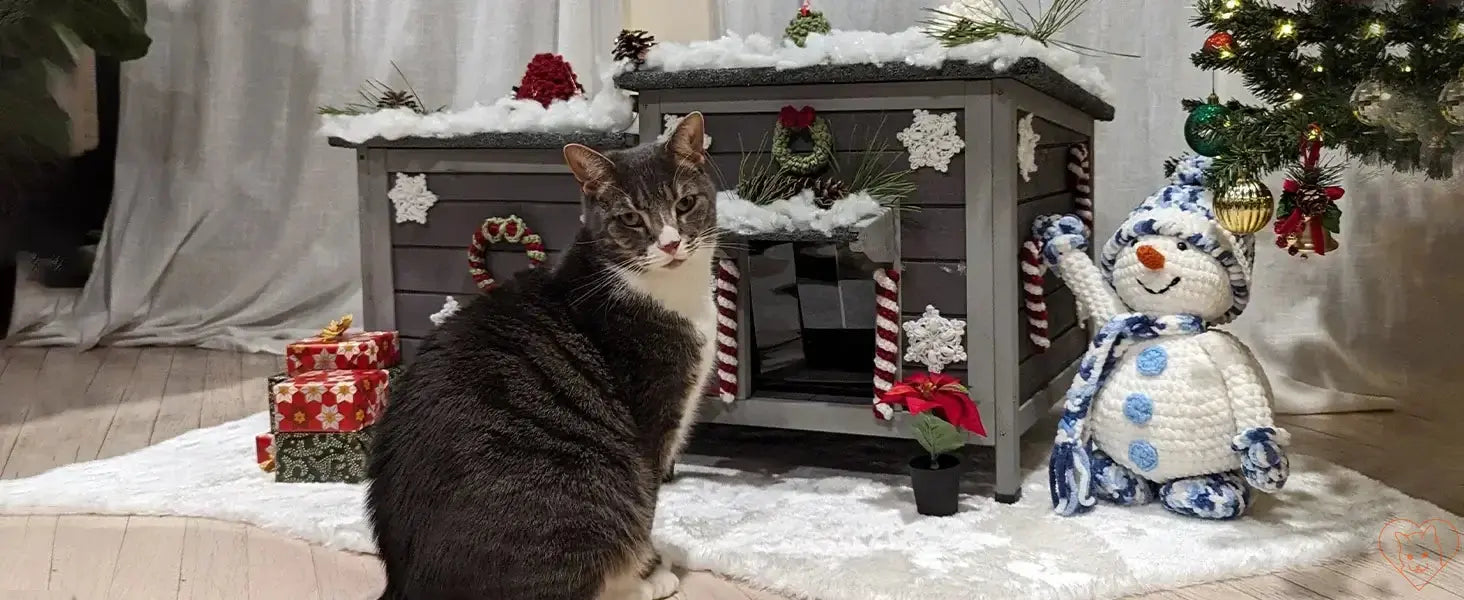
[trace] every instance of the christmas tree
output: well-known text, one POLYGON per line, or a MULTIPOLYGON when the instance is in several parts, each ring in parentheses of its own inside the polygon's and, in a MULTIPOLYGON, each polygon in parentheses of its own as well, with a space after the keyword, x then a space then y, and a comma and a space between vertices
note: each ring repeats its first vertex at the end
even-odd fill
POLYGON ((1282 8, 1266 0, 1197 0, 1194 24, 1213 32, 1191 59, 1198 68, 1239 74, 1250 91, 1267 106, 1246 105, 1233 100, 1222 104, 1213 94, 1206 100, 1186 100, 1186 137, 1195 151, 1213 157, 1206 184, 1220 196, 1234 186, 1249 186, 1271 172, 1303 169, 1313 176, 1304 186, 1317 187, 1316 173, 1337 174, 1316 164, 1311 145, 1329 148, 1370 165, 1389 166, 1401 172, 1421 172, 1432 178, 1450 177, 1453 154, 1464 146, 1464 30, 1464 6, 1457 0, 1309 0, 1296 9, 1282 8))

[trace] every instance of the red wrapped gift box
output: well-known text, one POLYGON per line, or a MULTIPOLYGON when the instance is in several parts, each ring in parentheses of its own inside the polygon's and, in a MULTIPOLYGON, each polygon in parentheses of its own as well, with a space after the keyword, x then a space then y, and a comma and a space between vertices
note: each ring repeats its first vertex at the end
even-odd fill
POLYGON ((400 354, 399 340, 396 332, 392 331, 350 333, 333 339, 328 339, 317 336, 289 344, 286 348, 286 373, 292 376, 306 373, 338 370, 383 369, 394 366, 399 362, 400 354))
POLYGON ((267 433, 256 435, 256 457, 257 463, 261 468, 267 472, 272 472, 275 467, 275 451, 274 438, 273 434, 267 433))
POLYGON ((273 418, 277 432, 342 432, 359 431, 375 422, 385 407, 388 385, 388 375, 386 370, 342 370, 305 373, 277 383, 273 387, 273 418))

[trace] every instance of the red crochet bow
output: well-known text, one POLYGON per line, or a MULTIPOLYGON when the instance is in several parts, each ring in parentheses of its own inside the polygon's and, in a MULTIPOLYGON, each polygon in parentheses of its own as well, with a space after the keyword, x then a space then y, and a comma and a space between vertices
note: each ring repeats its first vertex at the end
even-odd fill
POLYGON ((813 123, 816 117, 815 110, 809 106, 805 106, 800 110, 790 105, 782 108, 779 117, 779 121, 782 126, 789 129, 800 130, 809 128, 813 123))

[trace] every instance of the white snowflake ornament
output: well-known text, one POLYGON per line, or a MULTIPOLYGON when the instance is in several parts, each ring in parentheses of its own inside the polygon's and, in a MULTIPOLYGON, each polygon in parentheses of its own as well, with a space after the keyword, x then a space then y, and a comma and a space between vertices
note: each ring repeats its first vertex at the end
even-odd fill
MULTIPOLYGON (((676 128, 685 117, 684 115, 669 115, 663 115, 664 126, 663 131, 657 138, 657 143, 663 143, 667 141, 676 128)), ((704 150, 709 149, 712 144, 712 137, 703 133, 703 142, 704 150)))
POLYGON ((444 306, 438 311, 428 317, 435 326, 440 326, 450 317, 458 312, 460 308, 459 302, 452 296, 446 296, 444 306))
POLYGON ((896 134, 897 139, 905 146, 909 157, 910 169, 916 169, 927 166, 942 172, 947 172, 951 158, 963 150, 966 142, 958 135, 956 120, 957 113, 933 114, 921 109, 915 109, 912 124, 896 134))
POLYGON ((906 349, 903 360, 926 365, 931 373, 940 373, 946 365, 968 360, 963 344, 966 322, 962 320, 942 317, 938 309, 928 304, 923 314, 919 319, 903 322, 902 327, 905 333, 906 349))
POLYGON ((1035 131, 1033 127, 1034 115, 1030 114, 1018 121, 1018 129, 1017 160, 1020 173, 1024 181, 1031 181, 1031 175, 1038 170, 1035 154, 1037 145, 1041 138, 1035 131))
POLYGON ((437 202, 438 197, 427 188, 425 173, 414 176, 398 173, 393 187, 387 195, 394 205, 396 223, 415 222, 426 225, 428 210, 437 202))

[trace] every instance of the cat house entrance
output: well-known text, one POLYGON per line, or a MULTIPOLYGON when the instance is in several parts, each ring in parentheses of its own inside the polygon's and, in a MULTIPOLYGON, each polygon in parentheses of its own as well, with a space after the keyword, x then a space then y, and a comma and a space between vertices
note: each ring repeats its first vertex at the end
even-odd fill
POLYGON ((753 334, 751 395, 857 403, 869 403, 872 386, 874 342, 875 292, 872 275, 879 266, 867 260, 861 253, 850 251, 846 243, 828 242, 749 242, 749 287, 753 334))

